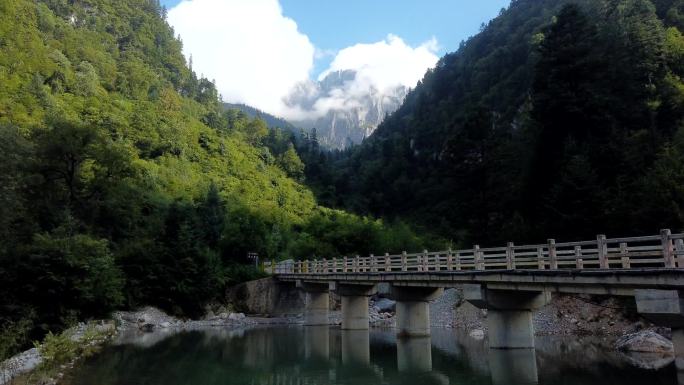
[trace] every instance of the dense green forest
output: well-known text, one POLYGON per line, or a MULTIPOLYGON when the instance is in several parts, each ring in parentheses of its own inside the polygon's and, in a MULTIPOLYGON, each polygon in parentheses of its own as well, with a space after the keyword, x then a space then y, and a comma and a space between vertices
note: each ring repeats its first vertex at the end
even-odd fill
POLYGON ((431 244, 400 222, 390 224, 318 206, 311 191, 302 184, 304 169, 290 135, 236 110, 225 110, 213 82, 197 77, 181 55, 181 43, 165 20, 165 11, 156 0, 17 0, 0 2, 0 294, 0 358, 25 346, 30 340, 78 320, 105 315, 113 309, 152 304, 181 315, 197 316, 207 301, 221 299, 226 286, 258 275, 245 258, 248 252, 258 252, 262 260, 420 249, 431 244))
POLYGON ((607 234, 617 236, 657 233, 661 228, 684 229, 684 219, 684 0, 675 0, 517 0, 454 53, 444 56, 409 95, 401 108, 389 117, 365 143, 342 154, 327 154, 320 159, 305 157, 308 182, 326 205, 392 218, 403 218, 461 244, 501 244, 506 241, 543 241, 549 238, 569 240, 607 234))

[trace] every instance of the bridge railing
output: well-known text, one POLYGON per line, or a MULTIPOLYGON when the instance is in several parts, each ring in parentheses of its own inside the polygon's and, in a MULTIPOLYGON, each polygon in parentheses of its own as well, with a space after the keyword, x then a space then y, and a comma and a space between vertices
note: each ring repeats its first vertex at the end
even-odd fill
POLYGON ((684 234, 672 234, 670 230, 662 230, 659 235, 636 237, 608 238, 604 235, 598 235, 595 240, 557 243, 553 238, 543 244, 529 245, 517 245, 510 243, 503 247, 481 248, 478 244, 469 249, 413 253, 374 255, 295 261, 291 260, 277 263, 269 262, 264 263, 264 271, 274 274, 318 274, 341 273, 424 272, 455 271, 512 270, 536 269, 541 270, 574 269, 624 269, 650 267, 673 268, 684 268, 684 234))

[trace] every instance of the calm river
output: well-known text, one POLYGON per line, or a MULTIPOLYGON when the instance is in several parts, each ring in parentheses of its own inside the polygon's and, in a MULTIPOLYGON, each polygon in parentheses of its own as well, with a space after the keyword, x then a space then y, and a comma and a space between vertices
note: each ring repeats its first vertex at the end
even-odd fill
POLYGON ((537 338, 537 352, 526 350, 499 351, 487 349, 486 342, 457 336, 455 331, 435 329, 431 338, 397 339, 392 330, 373 329, 369 332, 342 331, 337 327, 291 327, 259 327, 241 330, 216 330, 185 332, 176 334, 155 333, 134 335, 110 345, 86 361, 64 383, 68 385, 187 385, 265 384, 284 385, 329 384, 343 385, 398 384, 426 385, 431 384, 472 385, 489 384, 610 385, 677 384, 677 375, 672 363, 659 370, 637 369, 627 364, 627 359, 596 340, 578 338, 562 339, 555 337, 537 338))

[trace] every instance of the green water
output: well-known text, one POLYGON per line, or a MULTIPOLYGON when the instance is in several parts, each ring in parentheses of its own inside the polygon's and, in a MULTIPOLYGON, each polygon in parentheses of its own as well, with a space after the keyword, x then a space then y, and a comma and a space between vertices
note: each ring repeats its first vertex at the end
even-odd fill
POLYGON ((654 370, 637 369, 627 364, 627 359, 596 340, 582 339, 537 338, 537 351, 525 350, 502 351, 488 349, 485 342, 466 337, 458 337, 456 331, 435 329, 431 338, 397 339, 392 330, 344 331, 334 327, 260 327, 242 330, 214 330, 177 333, 158 333, 131 335, 106 347, 99 353, 84 362, 64 383, 68 385, 192 385, 244 384, 248 385, 361 384, 451 384, 478 385, 483 384, 520 385, 524 384, 583 385, 634 385, 677 384, 677 374, 673 364, 654 370))

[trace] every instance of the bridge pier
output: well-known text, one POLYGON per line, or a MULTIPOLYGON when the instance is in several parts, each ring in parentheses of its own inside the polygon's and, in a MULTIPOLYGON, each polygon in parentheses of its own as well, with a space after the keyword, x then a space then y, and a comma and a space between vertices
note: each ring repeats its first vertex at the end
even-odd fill
POLYGON ((684 291, 674 290, 656 290, 647 289, 643 290, 635 290, 635 298, 638 312, 653 323, 660 326, 672 328, 672 341, 674 346, 675 358, 675 363, 679 373, 680 377, 684 378, 684 291))
POLYGON ((397 286, 392 285, 390 293, 391 297, 396 301, 396 318, 397 334, 401 337, 424 337, 430 335, 429 302, 436 299, 443 294, 443 288, 419 287, 397 286))
POLYGON ((550 292, 544 291, 529 291, 495 290, 488 289, 482 285, 464 285, 464 298, 476 307, 488 310, 487 319, 489 334, 489 347, 496 349, 527 349, 534 348, 534 329, 532 319, 532 311, 546 305, 550 300, 550 292))
POLYGON ((341 330, 369 330, 369 297, 373 295, 375 291, 375 285, 336 284, 336 290, 341 299, 342 321, 341 330))
POLYGON ((309 326, 329 325, 329 320, 328 314, 329 312, 329 286, 327 283, 323 284, 313 283, 298 281, 296 285, 306 293, 306 299, 304 321, 304 325, 309 326))

